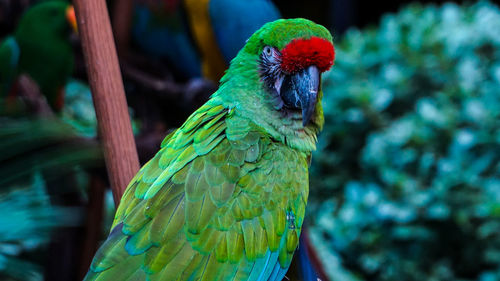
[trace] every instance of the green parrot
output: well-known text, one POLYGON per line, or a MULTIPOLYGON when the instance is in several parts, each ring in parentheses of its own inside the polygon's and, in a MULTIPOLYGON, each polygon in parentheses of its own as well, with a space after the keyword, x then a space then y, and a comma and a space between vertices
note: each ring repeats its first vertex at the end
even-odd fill
POLYGON ((4 99, 16 96, 16 82, 18 75, 25 73, 29 75, 38 85, 42 94, 46 97, 49 104, 55 111, 61 111, 64 100, 64 87, 73 70, 74 60, 72 48, 68 38, 72 28, 76 31, 76 20, 73 7, 69 3, 62 1, 46 1, 30 8, 21 18, 14 34, 4 39, 0 45, 0 97, 4 99))
POLYGON ((162 143, 160 151, 141 169, 128 186, 117 211, 111 232, 96 254, 85 280, 281 280, 286 273, 298 244, 308 196, 308 164, 324 122, 321 101, 321 74, 333 65, 334 49, 330 33, 323 27, 305 19, 287 19, 268 23, 254 33, 232 61, 217 90, 208 102, 193 113, 181 127, 167 136, 162 143))

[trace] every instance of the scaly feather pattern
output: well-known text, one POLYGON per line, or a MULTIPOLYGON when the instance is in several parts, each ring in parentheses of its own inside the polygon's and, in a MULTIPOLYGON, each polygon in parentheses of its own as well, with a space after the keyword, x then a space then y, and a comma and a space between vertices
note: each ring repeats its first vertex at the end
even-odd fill
POLYGON ((129 203, 120 205, 113 226, 113 231, 93 261, 87 280, 106 280, 110 276, 147 276, 151 280, 268 280, 271 275, 289 267, 293 253, 297 246, 308 194, 307 154, 285 148, 285 144, 275 142, 246 119, 231 114, 231 110, 212 100, 193 114, 183 126, 166 138, 159 153, 144 166, 131 182, 122 200, 129 203))

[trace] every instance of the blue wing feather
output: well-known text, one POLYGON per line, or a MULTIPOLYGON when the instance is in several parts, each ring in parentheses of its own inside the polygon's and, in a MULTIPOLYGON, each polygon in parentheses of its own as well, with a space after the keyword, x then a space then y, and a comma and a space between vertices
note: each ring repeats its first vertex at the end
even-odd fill
POLYGON ((275 264, 273 271, 271 275, 267 281, 280 281, 284 278, 288 268, 282 268, 278 262, 277 264, 275 264))
POLYGON ((270 254, 269 262, 266 265, 266 266, 265 270, 261 271, 263 272, 261 279, 258 279, 258 281, 281 281, 285 275, 288 270, 289 267, 283 268, 281 266, 279 262, 279 252, 282 247, 286 247, 286 232, 282 237, 280 242, 280 246, 278 250, 270 254))

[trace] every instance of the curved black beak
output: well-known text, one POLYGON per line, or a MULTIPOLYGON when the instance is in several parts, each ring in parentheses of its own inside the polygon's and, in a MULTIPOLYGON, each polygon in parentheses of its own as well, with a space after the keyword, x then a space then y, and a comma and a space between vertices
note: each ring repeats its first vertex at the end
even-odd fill
POLYGON ((320 82, 320 72, 316 66, 309 66, 309 67, 297 73, 285 76, 281 85, 279 93, 286 107, 296 109, 301 109, 302 111, 303 125, 304 127, 309 123, 316 106, 320 82))

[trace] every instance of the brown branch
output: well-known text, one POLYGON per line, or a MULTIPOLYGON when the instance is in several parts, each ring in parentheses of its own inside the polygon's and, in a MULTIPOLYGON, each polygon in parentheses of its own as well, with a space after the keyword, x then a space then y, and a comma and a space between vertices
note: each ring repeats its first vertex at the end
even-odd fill
POLYGON ((104 152, 106 164, 116 206, 127 185, 139 168, 139 163, 133 135, 122 81, 105 0, 74 0, 79 30, 88 74, 98 121, 100 135, 103 141, 104 152))
POLYGON ((216 90, 216 84, 210 80, 201 78, 194 78, 185 83, 177 83, 170 77, 160 77, 154 76, 126 62, 122 62, 121 66, 125 78, 134 81, 143 86, 149 89, 148 93, 154 95, 178 100, 186 104, 193 103, 196 99, 207 100, 210 95, 216 90))
POLYGON ((125 62, 124 61, 121 65, 123 73, 126 79, 128 78, 148 87, 155 91, 168 91, 172 95, 176 97, 182 92, 182 88, 177 84, 167 77, 163 77, 163 79, 160 79, 149 74, 125 62))

